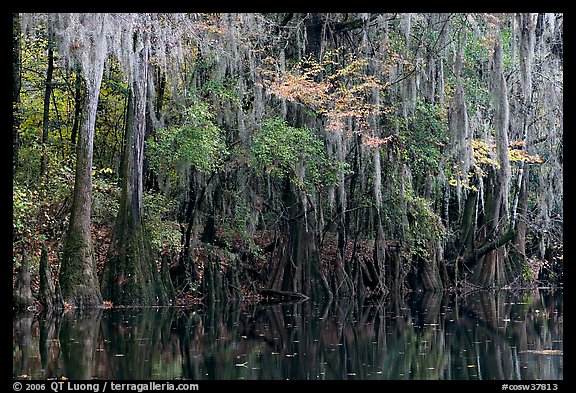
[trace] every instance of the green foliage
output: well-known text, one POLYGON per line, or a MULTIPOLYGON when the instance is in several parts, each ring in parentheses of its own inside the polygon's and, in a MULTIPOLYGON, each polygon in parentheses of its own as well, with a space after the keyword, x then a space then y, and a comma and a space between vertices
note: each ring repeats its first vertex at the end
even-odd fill
POLYGON ((237 80, 232 78, 224 78, 224 80, 210 78, 203 86, 203 91, 207 93, 213 94, 217 99, 223 102, 229 101, 238 107, 242 103, 238 95, 236 90, 237 88, 237 80))
POLYGON ((419 196, 415 196, 412 192, 406 192, 408 224, 408 239, 411 251, 414 256, 418 255, 426 259, 431 256, 431 249, 435 247, 439 240, 443 239, 446 234, 446 230, 437 214, 431 208, 429 203, 426 199, 419 196))
MULTIPOLYGON (((489 72, 490 59, 493 51, 493 37, 486 35, 478 37, 469 34, 464 49, 462 69, 463 84, 468 115, 469 118, 474 117, 478 111, 482 114, 486 113, 490 107, 491 99, 491 95, 485 80, 482 76, 485 73, 489 72)), ((456 83, 454 75, 450 75, 447 79, 447 85, 451 95, 455 88, 456 83)))
POLYGON ((98 112, 96 119, 94 141, 94 166, 99 167, 109 167, 116 168, 118 156, 121 151, 122 141, 125 128, 126 110, 128 99, 128 88, 115 62, 111 62, 110 70, 107 76, 103 79, 99 97, 98 112))
POLYGON ((93 171, 92 207, 92 218, 94 223, 111 225, 115 220, 118 213, 121 188, 118 186, 117 179, 112 179, 107 176, 112 172, 111 168, 101 168, 103 169, 93 171))
POLYGON ((415 178, 415 184, 424 184, 427 177, 436 175, 443 156, 443 151, 448 141, 446 108, 439 104, 430 104, 420 101, 417 105, 414 114, 408 118, 408 123, 401 121, 400 123, 401 127, 399 136, 404 148, 404 155, 411 169, 412 173, 415 178))
MULTIPOLYGON (((493 109, 491 65, 495 43, 500 39, 509 91, 510 117, 509 153, 514 185, 520 165, 534 167, 529 173, 528 218, 534 246, 561 238, 562 199, 547 186, 562 183, 562 170, 552 164, 561 163, 562 67, 551 67, 556 55, 549 43, 555 36, 543 30, 534 56, 532 104, 527 107, 520 96, 519 40, 513 33, 512 16, 484 14, 406 15, 367 20, 356 16, 324 14, 325 26, 340 27, 362 21, 365 38, 352 34, 349 41, 332 40, 330 28, 324 31, 321 58, 302 56, 301 29, 307 24, 291 22, 283 30, 291 40, 263 37, 261 29, 239 37, 257 24, 241 22, 231 29, 232 15, 211 26, 210 41, 194 42, 204 34, 195 35, 182 49, 182 74, 167 73, 162 97, 150 95, 150 100, 162 100, 160 117, 165 127, 154 130, 146 145, 145 185, 165 194, 145 192, 145 223, 157 251, 181 247, 181 233, 177 217, 178 205, 187 200, 188 175, 196 170, 204 173, 193 180, 206 191, 202 202, 195 206, 199 218, 210 213, 232 242, 242 242, 263 255, 253 241, 253 229, 263 221, 263 230, 277 220, 276 201, 283 196, 281 182, 288 178, 300 196, 314 194, 314 205, 333 209, 334 199, 327 189, 341 184, 346 194, 345 224, 362 226, 371 237, 374 225, 369 213, 377 202, 387 239, 400 240, 412 256, 429 257, 439 242, 448 237, 438 215, 441 210, 457 234, 459 222, 453 186, 460 202, 460 191, 477 190, 473 182, 498 165, 491 136, 493 109), (474 170, 464 175, 453 162, 459 157, 444 157, 449 140, 447 110, 454 94, 457 80, 463 84, 472 141, 474 170), (281 100, 290 119, 298 118, 303 123, 289 123, 277 116, 279 99, 258 101, 259 88, 281 100), (433 82, 436 92, 444 85, 442 104, 423 101, 433 82), (517 140, 523 121, 527 121, 531 144, 525 147, 517 140), (337 154, 325 144, 332 132, 342 136, 337 154), (241 120, 251 137, 228 146, 237 136, 241 120), (381 163, 377 173, 371 161, 373 149, 379 149, 381 163), (454 73, 455 59, 462 47, 462 73, 454 73), (314 129, 308 119, 322 120, 325 127, 314 129), (358 176, 343 177, 351 172, 351 162, 358 168, 358 176), (355 151, 355 136, 365 149, 355 151), (224 43, 234 35, 234 49, 224 43), (183 86, 192 94, 180 97, 183 86), (253 177, 267 175, 267 183, 253 177), (362 47, 366 42, 380 43, 371 47, 362 47), (266 191, 256 187, 273 183, 266 191), (407 88, 420 81, 415 91, 407 88), (202 176, 217 171, 220 176, 202 176), (333 158, 343 154, 342 162, 333 158)), ((13 183, 13 250, 19 257, 25 250, 33 259, 41 241, 52 240, 57 249, 70 211, 74 178, 75 147, 70 140, 75 121, 77 75, 55 51, 47 142, 42 141, 48 40, 45 26, 39 25, 37 34, 22 39, 21 101, 18 106, 19 160, 13 183), (47 159, 47 173, 39 177, 41 156, 47 159)), ((108 58, 97 110, 93 155, 92 224, 112 225, 116 217, 120 192, 115 175, 122 160, 128 93, 124 75, 114 57, 108 58)), ((201 22, 206 29, 213 23, 212 17, 201 22)), ((159 58, 150 57, 154 66, 159 58)))
POLYGON ((73 179, 73 171, 65 165, 55 169, 52 164, 49 168, 50 175, 38 183, 27 184, 23 176, 13 179, 13 245, 14 263, 18 264, 18 256, 25 252, 31 257, 32 266, 36 266, 39 259, 39 252, 41 243, 47 240, 57 240, 62 238, 67 221, 67 214, 72 199, 73 179))
POLYGON ((181 243, 181 234, 178 223, 175 218, 178 207, 178 202, 164 195, 150 192, 146 192, 144 196, 145 216, 146 226, 154 251, 169 250, 179 250, 181 243))
POLYGON ((529 264, 526 261, 522 261, 520 271, 521 269, 521 275, 522 279, 525 283, 529 283, 534 281, 538 277, 533 277, 533 274, 529 264))
POLYGON ((158 172, 173 171, 191 165, 201 172, 209 172, 218 168, 227 153, 227 149, 225 145, 223 130, 215 123, 213 114, 208 104, 201 101, 193 101, 189 104, 178 108, 182 114, 182 120, 178 124, 157 130, 156 139, 147 141, 150 155, 150 163, 158 172))
POLYGON ((249 243, 252 242, 251 237, 246 237, 249 235, 245 230, 249 227, 249 223, 252 213, 253 215, 251 208, 245 199, 240 194, 239 190, 228 191, 228 192, 234 194, 230 199, 234 201, 233 214, 232 225, 233 223, 233 232, 239 234, 243 239, 245 241, 249 243))
POLYGON ((38 191, 25 186, 14 184, 13 189, 13 237, 16 244, 35 235, 36 219, 38 202, 40 197, 38 191))
POLYGON ((18 132, 20 140, 19 161, 21 167, 17 175, 21 178, 26 177, 30 183, 38 180, 41 153, 44 152, 49 162, 56 161, 54 168, 70 164, 69 156, 75 153, 74 146, 69 143, 74 120, 75 102, 75 89, 76 73, 66 68, 59 57, 58 52, 54 51, 54 68, 50 101, 48 129, 48 141, 43 145, 41 141, 42 137, 44 102, 44 93, 46 86, 47 52, 48 42, 45 37, 45 32, 43 27, 39 34, 22 40, 21 52, 22 56, 20 103, 18 110, 20 123, 18 132))
POLYGON ((281 118, 269 118, 264 120, 260 129, 254 133, 252 150, 254 166, 264 172, 280 178, 288 175, 299 187, 314 188, 319 188, 336 185, 339 173, 346 173, 349 169, 349 164, 344 162, 334 162, 328 158, 323 142, 307 127, 292 127, 281 118))

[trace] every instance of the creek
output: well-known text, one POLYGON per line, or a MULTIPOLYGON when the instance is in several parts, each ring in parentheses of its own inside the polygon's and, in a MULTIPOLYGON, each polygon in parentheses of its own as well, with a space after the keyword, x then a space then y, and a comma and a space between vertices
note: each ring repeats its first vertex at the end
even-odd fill
POLYGON ((70 379, 155 380, 187 379, 196 380, 287 380, 350 380, 371 379, 396 380, 563 380, 563 290, 536 289, 528 291, 484 291, 457 296, 451 293, 428 292, 386 297, 381 304, 359 304, 352 301, 325 304, 308 301, 268 305, 219 304, 194 310, 170 307, 99 309, 89 314, 68 313, 57 317, 38 317, 31 314, 15 315, 13 319, 13 379, 40 379, 65 377, 70 379))

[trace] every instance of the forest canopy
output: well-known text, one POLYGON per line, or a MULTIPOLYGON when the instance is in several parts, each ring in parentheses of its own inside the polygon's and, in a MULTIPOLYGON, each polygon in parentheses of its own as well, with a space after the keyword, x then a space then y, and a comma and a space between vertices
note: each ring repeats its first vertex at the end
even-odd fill
POLYGON ((25 308, 38 301, 45 307, 88 308, 115 305, 184 304, 204 299, 208 302, 274 297, 315 298, 379 298, 393 292, 561 285, 563 254, 563 13, 278 13, 200 14, 175 13, 13 14, 13 275, 15 307, 25 308))

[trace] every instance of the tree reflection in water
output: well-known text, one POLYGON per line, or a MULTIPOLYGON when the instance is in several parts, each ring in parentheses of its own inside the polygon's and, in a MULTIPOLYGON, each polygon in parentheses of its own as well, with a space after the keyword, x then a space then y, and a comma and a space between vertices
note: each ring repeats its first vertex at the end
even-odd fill
POLYGON ((224 304, 194 311, 175 308, 161 308, 100 310, 95 313, 38 319, 26 314, 13 317, 13 378, 44 379, 63 375, 72 379, 135 379, 148 380, 185 379, 201 380, 264 379, 276 380, 291 379, 321 380, 348 379, 438 379, 455 380, 484 379, 510 380, 563 379, 563 307, 561 291, 534 290, 529 292, 475 292, 464 297, 438 292, 415 294, 405 297, 389 297, 380 305, 361 305, 351 302, 320 304, 309 301, 289 304, 261 305, 240 308, 235 304, 224 304))

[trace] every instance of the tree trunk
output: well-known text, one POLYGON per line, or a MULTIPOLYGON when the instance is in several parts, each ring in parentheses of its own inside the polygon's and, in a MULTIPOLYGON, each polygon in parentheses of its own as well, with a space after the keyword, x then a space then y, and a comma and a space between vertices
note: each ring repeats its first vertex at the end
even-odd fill
POLYGON ((324 285, 323 277, 319 267, 320 259, 318 249, 319 238, 316 231, 317 226, 312 215, 304 215, 305 208, 299 199, 297 194, 298 190, 288 176, 284 179, 282 203, 287 217, 283 218, 279 235, 279 239, 275 240, 275 245, 273 249, 272 258, 275 262, 267 287, 272 290, 290 292, 303 292, 308 296, 321 297, 330 293, 325 286, 316 289, 316 285, 324 285))
POLYGON ((460 228, 460 234, 456 248, 459 255, 462 255, 473 250, 474 246, 474 236, 476 225, 476 212, 478 197, 478 191, 470 190, 464 206, 460 228))
POLYGON ((486 197, 484 218, 481 227, 480 241, 492 245, 487 247, 483 257, 476 257, 478 262, 471 278, 472 283, 485 287, 509 283, 505 265, 507 261, 502 245, 513 238, 507 239, 512 229, 510 228, 506 234, 504 232, 510 225, 508 204, 511 172, 508 146, 509 112, 507 84, 504 74, 502 46, 499 38, 495 44, 493 57, 494 63, 492 78, 493 85, 492 90, 493 105, 495 110, 494 119, 494 125, 496 141, 496 150, 499 166, 491 168, 488 172, 486 197), (494 241, 490 239, 498 239, 501 241, 494 241), (502 239, 508 241, 502 243, 502 239))
POLYGON ((63 305, 59 286, 55 284, 50 267, 47 245, 42 244, 39 273, 40 277, 40 286, 39 290, 40 294, 39 298, 40 302, 49 314, 53 311, 58 311, 63 309, 63 305))
POLYGON ((514 240, 514 244, 516 247, 516 251, 525 261, 526 257, 526 238, 527 226, 528 188, 529 166, 525 165, 522 175, 523 176, 520 184, 520 188, 518 198, 518 205, 516 215, 516 236, 514 240))
MULTIPOLYGON (((193 241, 196 235, 195 227, 199 201, 197 195, 197 191, 196 172, 195 168, 191 165, 189 177, 190 177, 188 192, 188 201, 185 218, 188 222, 184 235, 181 253, 175 271, 177 277, 185 276, 188 281, 192 282, 198 279, 198 273, 193 259, 194 246, 193 241)), ((207 238, 202 240, 210 243, 209 235, 208 233, 207 238)), ((205 192, 205 187, 202 191, 202 196, 205 192)))
POLYGON ((81 117, 82 99, 81 89, 82 85, 82 80, 79 69, 76 69, 76 76, 75 81, 74 112, 73 125, 71 131, 70 141, 72 145, 76 145, 77 136, 81 117))
MULTIPOLYGON (((532 65, 534 56, 535 42, 536 21, 533 15, 529 13, 518 14, 520 29, 520 35, 519 56, 521 76, 522 98, 521 96, 522 110, 521 114, 522 120, 522 128, 521 135, 517 135, 524 141, 523 150, 529 152, 531 145, 531 130, 533 122, 532 99, 533 94, 532 69, 532 65)), ((513 276, 525 267, 527 262, 526 247, 527 218, 528 208, 528 184, 530 168, 529 163, 521 162, 518 174, 518 186, 512 215, 513 219, 512 225, 514 225, 516 230, 516 235, 513 242, 514 246, 510 256, 510 265, 509 274, 513 276)))
POLYGON ((42 182, 47 170, 48 152, 48 141, 50 121, 50 100, 52 89, 52 78, 54 67, 54 54, 52 45, 49 38, 48 47, 48 62, 45 82, 45 86, 43 110, 43 123, 42 130, 41 149, 40 172, 39 181, 42 182))
MULTIPOLYGON (((443 289, 443 285, 441 276, 440 265, 441 261, 439 259, 437 255, 437 251, 433 251, 428 258, 419 258, 419 275, 422 287, 425 291, 440 291, 443 289)), ((432 244, 431 248, 435 246, 432 244)))
POLYGON ((167 291, 162 281, 148 235, 143 222, 143 160, 147 102, 148 62, 149 41, 137 35, 135 44, 143 44, 134 55, 134 73, 131 77, 131 100, 129 100, 128 114, 127 141, 124 160, 120 205, 102 278, 102 292, 105 298, 115 304, 128 305, 163 305, 169 302, 167 291))
MULTIPOLYGON (((389 262, 386 258, 386 245, 380 209, 376 209, 375 220, 375 238, 373 254, 373 267, 372 269, 376 275, 376 288, 380 293, 384 293, 389 289, 386 284, 387 274, 388 274, 386 266, 389 262)), ((400 287, 397 282, 392 286, 397 289, 400 287)))
POLYGON ((87 92, 83 106, 81 128, 78 139, 77 150, 75 179, 71 214, 65 240, 59 277, 63 300, 73 307, 86 308, 99 306, 102 302, 93 256, 91 236, 92 173, 93 149, 93 144, 97 107, 103 71, 104 59, 95 54, 98 61, 94 66, 95 80, 86 80, 87 92))
POLYGON ((506 263, 503 246, 513 239, 514 233, 512 229, 503 225, 500 221, 502 214, 502 191, 499 187, 499 183, 494 169, 488 171, 488 176, 486 180, 484 213, 481 217, 478 227, 480 228, 476 242, 483 245, 472 252, 468 253, 464 258, 464 263, 469 267, 471 267, 473 272, 469 278, 471 283, 484 287, 490 287, 503 284, 507 281, 505 274, 504 264, 506 263), (506 232, 503 231, 507 228, 506 232))
POLYGON ((307 41, 306 44, 306 54, 312 54, 319 60, 322 53, 322 36, 323 28, 324 24, 322 19, 321 14, 315 13, 310 13, 304 20, 307 41))
POLYGON ((22 256, 20 269, 17 277, 15 286, 13 290, 13 308, 19 311, 25 310, 29 307, 33 306, 34 299, 32 293, 30 285, 31 281, 30 274, 29 257, 26 251, 22 256))
POLYGON ((276 267, 269 283, 269 288, 282 291, 291 291, 293 287, 293 252, 297 244, 297 239, 293 237, 297 234, 297 228, 295 228, 296 223, 292 215, 297 213, 296 208, 297 200, 290 177, 286 176, 284 182, 282 202, 285 207, 289 207, 286 213, 288 217, 283 219, 281 234, 280 246, 276 247, 275 251, 278 255, 276 267))
MULTIPOLYGON (((148 105, 147 116, 147 123, 145 136, 145 140, 156 140, 156 129, 159 124, 160 113, 162 109, 163 98, 165 90, 165 86, 166 82, 165 75, 158 66, 154 66, 150 65, 149 68, 154 75, 154 83, 150 83, 149 86, 150 104, 148 105), (156 92, 155 102, 152 106, 152 94, 156 92), (156 89, 154 86, 157 84, 156 89)), ((144 158, 143 170, 146 187, 149 190, 159 191, 159 186, 158 175, 155 171, 149 164, 146 154, 144 158)))

